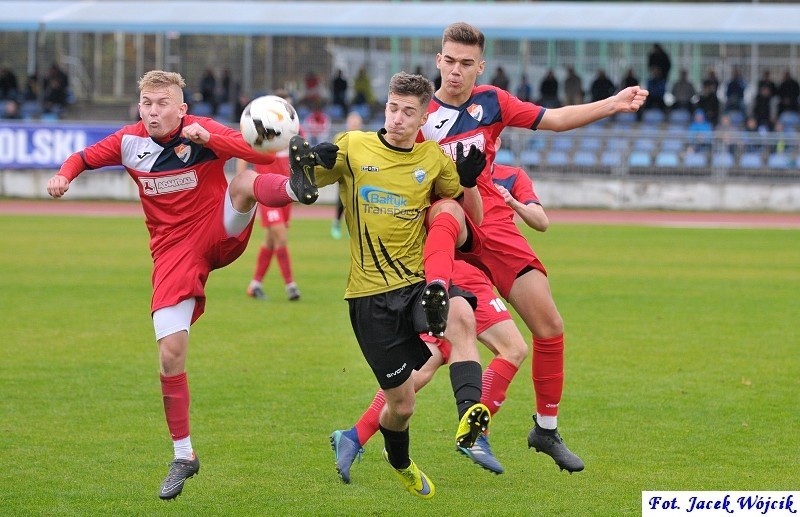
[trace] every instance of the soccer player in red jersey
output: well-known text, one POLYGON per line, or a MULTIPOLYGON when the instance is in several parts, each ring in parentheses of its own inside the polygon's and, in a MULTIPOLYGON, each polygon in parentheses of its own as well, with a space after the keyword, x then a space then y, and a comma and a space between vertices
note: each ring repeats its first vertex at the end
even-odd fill
POLYGON ((485 38, 482 32, 472 25, 458 21, 444 29, 441 52, 435 58, 443 82, 429 105, 428 118, 421 131, 420 139, 437 141, 445 153, 456 159, 456 147, 475 145, 486 152, 490 163, 478 179, 478 187, 483 199, 484 219, 480 227, 472 228, 475 244, 470 250, 457 252, 457 257, 467 261, 484 271, 501 294, 517 311, 533 335, 532 375, 536 397, 535 424, 528 437, 528 445, 551 456, 560 468, 574 472, 584 469, 584 462, 566 447, 557 429, 557 416, 564 383, 564 330, 563 321, 553 300, 545 268, 513 221, 514 213, 492 181, 491 168, 496 153, 495 138, 507 127, 563 131, 580 127, 621 112, 636 112, 643 104, 649 92, 637 86, 629 87, 606 99, 591 103, 548 109, 518 99, 508 92, 490 85, 476 86, 477 77, 484 72, 485 64, 483 57, 485 38))
MULTIPOLYGON (((493 417, 500 409, 506 398, 506 391, 518 369, 527 356, 528 347, 501 298, 497 296, 490 281, 482 271, 461 260, 455 260, 452 278, 454 284, 468 286, 477 299, 475 314, 477 339, 496 355, 483 372, 481 401, 489 410, 493 417)), ((549 225, 549 219, 534 190, 531 181, 523 169, 498 164, 494 164, 493 171, 497 187, 509 205, 529 227, 545 232, 549 225)), ((366 443, 378 430, 379 416, 385 404, 385 397, 383 391, 378 391, 368 408, 351 429, 334 431, 329 440, 334 451, 337 470, 344 483, 350 483, 350 469, 353 463, 361 454, 366 443)), ((438 368, 449 363, 451 346, 446 339, 422 335, 422 339, 427 342, 432 356, 421 369, 413 373, 414 388, 418 391, 430 381, 438 368)), ((486 436, 482 434, 471 448, 458 447, 460 451, 482 467, 497 474, 503 473, 504 469, 493 453, 486 436)), ((496 146, 501 145, 499 136, 496 146)))
POLYGON ((245 250, 252 229, 257 201, 272 206, 282 206, 302 198, 306 202, 317 190, 307 191, 300 175, 284 176, 272 174, 258 174, 250 169, 240 172, 228 183, 222 167, 229 158, 236 157, 255 163, 267 164, 274 160, 274 155, 257 153, 245 142, 240 133, 208 118, 189 115, 183 97, 184 80, 178 73, 155 70, 146 73, 139 81, 139 112, 141 120, 68 157, 57 174, 47 181, 47 193, 60 199, 68 190, 71 183, 82 171, 122 165, 137 185, 150 237, 150 249, 153 262, 151 312, 159 353, 161 387, 167 424, 173 441, 174 457, 159 494, 162 499, 173 499, 181 493, 185 481, 199 471, 199 462, 191 444, 189 420, 189 390, 185 368, 189 339, 189 328, 203 313, 205 305, 205 285, 210 272, 234 261, 245 250))

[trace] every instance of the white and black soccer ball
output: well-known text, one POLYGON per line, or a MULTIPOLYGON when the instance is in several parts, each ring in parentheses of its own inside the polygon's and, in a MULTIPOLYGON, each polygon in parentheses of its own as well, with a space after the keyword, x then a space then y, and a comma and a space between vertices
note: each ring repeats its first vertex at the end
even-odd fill
POLYGON ((240 120, 240 130, 246 142, 255 150, 261 152, 278 152, 288 148, 290 139, 299 133, 299 117, 293 106, 283 98, 271 95, 256 97, 244 108, 240 120))

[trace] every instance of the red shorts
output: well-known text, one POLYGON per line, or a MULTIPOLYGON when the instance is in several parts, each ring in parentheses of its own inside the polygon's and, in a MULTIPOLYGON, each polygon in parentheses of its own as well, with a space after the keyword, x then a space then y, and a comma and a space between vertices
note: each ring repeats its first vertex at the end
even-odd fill
POLYGON ((237 237, 228 237, 223 224, 224 203, 220 201, 217 208, 205 218, 204 224, 196 225, 189 234, 183 236, 154 258, 154 267, 152 276, 153 294, 151 305, 151 313, 159 309, 171 306, 191 297, 197 298, 192 318, 192 324, 204 313, 205 297, 204 287, 208 278, 210 271, 224 267, 238 258, 246 249, 253 227, 253 219, 237 237))
POLYGON ((261 219, 261 225, 265 228, 277 225, 282 224, 288 227, 291 213, 291 203, 281 207, 269 207, 259 203, 259 211, 261 219))
POLYGON ((454 264, 452 283, 474 294, 477 298, 477 306, 475 310, 476 332, 479 335, 493 325, 502 321, 511 320, 512 318, 505 305, 496 294, 490 281, 482 271, 464 261, 456 260, 454 264))
POLYGON ((507 299, 512 285, 520 273, 527 268, 534 268, 546 275, 546 269, 531 248, 528 242, 513 221, 484 221, 482 225, 476 226, 467 218, 468 224, 472 233, 472 251, 464 253, 456 250, 455 258, 466 261, 480 269, 489 279, 503 297, 507 299))

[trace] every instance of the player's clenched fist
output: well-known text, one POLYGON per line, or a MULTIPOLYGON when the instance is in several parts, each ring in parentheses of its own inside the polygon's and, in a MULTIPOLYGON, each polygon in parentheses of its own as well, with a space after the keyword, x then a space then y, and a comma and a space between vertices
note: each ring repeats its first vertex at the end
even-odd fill
POLYGON ((66 193, 69 188, 69 182, 65 176, 59 175, 55 175, 48 180, 47 185, 47 191, 50 196, 54 198, 60 198, 66 193))

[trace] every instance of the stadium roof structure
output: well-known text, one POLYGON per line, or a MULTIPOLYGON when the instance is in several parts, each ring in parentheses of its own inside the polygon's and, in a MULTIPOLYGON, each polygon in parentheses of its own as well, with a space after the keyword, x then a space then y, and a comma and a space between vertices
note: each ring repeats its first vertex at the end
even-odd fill
POLYGON ((172 33, 230 35, 270 35, 376 37, 392 36, 438 38, 445 26, 454 21, 464 21, 475 24, 491 39, 569 40, 746 43, 800 43, 800 8, 795 4, 727 3, 577 2, 361 2, 281 1, 123 0, 32 0, 12 1, 0 0, 0 31, 172 33))

